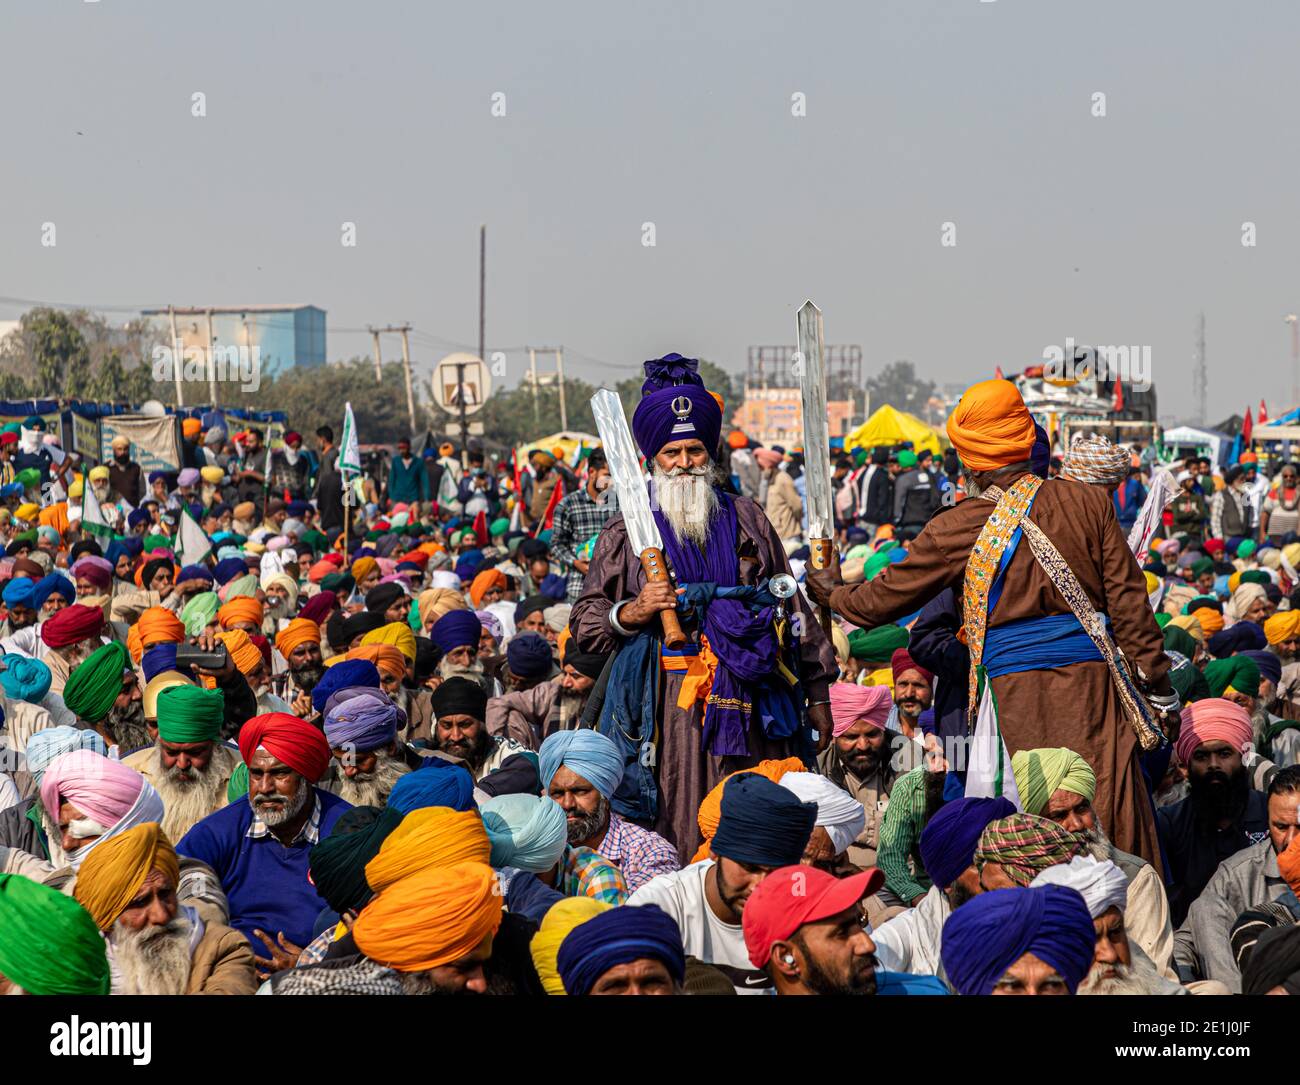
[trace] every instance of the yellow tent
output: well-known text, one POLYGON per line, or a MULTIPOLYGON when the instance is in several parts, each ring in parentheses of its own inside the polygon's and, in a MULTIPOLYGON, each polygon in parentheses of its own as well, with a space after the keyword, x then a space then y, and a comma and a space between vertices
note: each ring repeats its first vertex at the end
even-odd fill
POLYGON ((864 423, 845 438, 844 446, 847 452, 858 447, 868 448, 893 445, 909 440, 916 450, 927 449, 935 454, 941 453, 941 439, 938 432, 911 414, 897 409, 888 404, 877 409, 864 423))
POLYGON ((531 452, 539 449, 552 453, 556 447, 563 448, 564 462, 574 467, 583 448, 591 449, 600 444, 599 437, 577 431, 557 433, 520 446, 516 450, 519 463, 523 466, 531 452))

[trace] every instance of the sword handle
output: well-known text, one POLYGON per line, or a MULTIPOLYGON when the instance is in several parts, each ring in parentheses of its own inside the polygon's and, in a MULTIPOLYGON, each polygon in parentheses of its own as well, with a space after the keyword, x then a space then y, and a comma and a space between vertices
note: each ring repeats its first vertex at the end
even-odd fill
POLYGON ((818 570, 825 569, 830 565, 833 553, 833 542, 829 539, 810 539, 810 559, 813 568, 818 570))
MULTIPOLYGON (((639 557, 647 581, 668 581, 669 577, 665 560, 662 551, 656 548, 648 548, 639 557)), ((660 613, 663 629, 665 646, 674 649, 679 648, 686 642, 686 637, 681 627, 675 610, 666 610, 660 613)))

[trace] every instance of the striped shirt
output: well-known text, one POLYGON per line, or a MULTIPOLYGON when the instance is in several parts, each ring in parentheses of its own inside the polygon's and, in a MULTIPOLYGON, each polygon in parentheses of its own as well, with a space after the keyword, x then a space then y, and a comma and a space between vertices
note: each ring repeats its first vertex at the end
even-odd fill
POLYGON ((900 776, 894 784, 879 832, 877 865, 885 874, 885 886, 905 904, 926 893, 932 884, 921 862, 918 845, 926 814, 926 802, 923 768, 916 768, 900 776))

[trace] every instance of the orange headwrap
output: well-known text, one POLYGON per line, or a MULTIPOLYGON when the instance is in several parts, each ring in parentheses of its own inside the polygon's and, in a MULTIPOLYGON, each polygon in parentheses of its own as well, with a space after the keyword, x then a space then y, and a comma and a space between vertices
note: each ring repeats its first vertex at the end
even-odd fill
POLYGON ((173 846, 157 822, 146 822, 117 835, 103 840, 92 849, 80 867, 73 892, 74 897, 93 917, 100 930, 109 930, 137 893, 154 868, 162 871, 173 889, 179 885, 179 862, 173 846))
POLYGON ((1300 893, 1300 834, 1297 834, 1288 847, 1277 856, 1279 870, 1284 880, 1293 892, 1300 893))
POLYGON ((402 972, 424 971, 465 958, 501 926, 503 902, 492 867, 480 862, 463 862, 451 866, 426 869, 405 878, 378 894, 363 910, 351 929, 358 949, 370 960, 402 972))
POLYGON ((378 563, 374 558, 368 557, 363 557, 353 562, 350 571, 356 582, 359 584, 369 575, 379 568, 378 563))
POLYGON ((230 600, 220 607, 217 613, 217 618, 223 629, 229 629, 236 622, 252 623, 260 628, 264 618, 263 604, 255 598, 247 596, 239 596, 230 600))
POLYGON ((1202 607, 1192 612, 1192 616, 1198 620, 1205 636, 1209 637, 1223 629, 1225 625, 1225 620, 1222 614, 1218 611, 1208 607, 1202 607))
POLYGON ((378 852, 365 866, 365 880, 376 894, 409 876, 429 868, 446 867, 465 862, 489 863, 491 845, 480 815, 476 810, 457 811, 444 806, 418 808, 408 813, 397 827, 384 841, 378 852))
POLYGON ((337 571, 335 564, 322 558, 313 564, 309 569, 308 574, 308 580, 312 583, 318 584, 327 576, 337 571))
POLYGON ((321 630, 317 623, 309 619, 299 617, 291 620, 277 636, 275 642, 276 649, 286 658, 299 646, 308 642, 313 642, 319 645, 321 641, 321 630))
POLYGON ((202 427, 200 419, 196 418, 187 418, 182 420, 181 426, 183 437, 191 440, 195 438, 200 434, 202 427))
POLYGON ((469 591, 474 608, 480 607, 482 599, 486 592, 494 588, 504 589, 507 584, 506 575, 494 567, 480 572, 472 580, 469 591))
POLYGON ((143 647, 141 641, 141 633, 137 622, 129 627, 126 645, 133 663, 137 665, 140 663, 143 653, 143 647))
POLYGON ((183 643, 185 639, 185 626, 173 612, 161 606, 148 607, 142 614, 134 627, 139 629, 141 648, 146 649, 157 643, 183 643))
POLYGON ((728 435, 727 442, 729 447, 733 449, 739 449, 748 446, 748 438, 741 430, 733 430, 728 435))
POLYGON ((805 771, 805 766, 799 758, 791 757, 778 760, 763 760, 756 767, 740 770, 725 777, 706 795, 699 808, 697 821, 704 840, 691 862, 698 862, 708 857, 712 838, 717 829, 721 815, 721 802, 724 786, 732 776, 748 772, 759 773, 776 784, 788 772, 805 771))
POLYGON ((380 673, 399 678, 406 674, 406 658, 400 650, 391 644, 370 643, 361 645, 347 652, 343 658, 368 660, 374 663, 380 673))
POLYGON ((947 433, 963 464, 972 471, 985 472, 1028 460, 1036 439, 1033 419, 1015 385, 1003 379, 992 379, 975 384, 962 395, 946 426, 947 433))
POLYGON ((38 517, 38 523, 43 526, 51 526, 62 536, 68 531, 70 524, 67 512, 67 502, 58 502, 42 509, 38 517))
POLYGON ((263 661, 261 653, 246 631, 238 629, 218 633, 217 637, 225 644, 232 660, 239 671, 247 677, 252 674, 263 661))

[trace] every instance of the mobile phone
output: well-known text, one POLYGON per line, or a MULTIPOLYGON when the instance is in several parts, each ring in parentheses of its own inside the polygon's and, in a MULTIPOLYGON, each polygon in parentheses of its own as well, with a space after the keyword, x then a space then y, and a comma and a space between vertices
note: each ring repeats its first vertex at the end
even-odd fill
POLYGON ((227 665, 229 658, 228 650, 224 644, 219 644, 216 651, 205 651, 195 645, 183 644, 177 646, 176 657, 176 665, 178 670, 190 667, 213 671, 221 670, 227 665))

